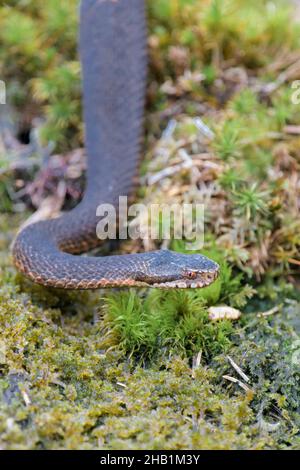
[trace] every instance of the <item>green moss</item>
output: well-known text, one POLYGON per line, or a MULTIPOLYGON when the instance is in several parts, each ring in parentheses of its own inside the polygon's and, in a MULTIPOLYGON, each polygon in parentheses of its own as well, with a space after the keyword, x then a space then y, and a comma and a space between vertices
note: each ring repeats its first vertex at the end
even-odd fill
MULTIPOLYGON (((1 233, 5 235, 1 243, 0 314, 0 398, 1 402, 0 423, 0 440, 2 448, 12 449, 97 448, 114 449, 188 449, 250 449, 296 447, 299 422, 299 364, 297 360, 300 327, 298 321, 300 300, 290 288, 285 288, 284 308, 279 316, 260 318, 254 313, 245 314, 238 324, 208 322, 204 304, 215 296, 193 292, 151 292, 145 299, 132 292, 110 295, 103 303, 98 293, 67 293, 34 286, 13 273, 7 250, 12 234, 8 229, 8 219, 1 217, 1 233), (226 358, 226 351, 250 378, 248 386, 252 391, 248 393, 222 378, 223 374, 239 378, 226 358), (201 364, 192 368, 192 357, 202 349, 201 364), (128 352, 135 353, 129 360, 128 352)), ((222 277, 221 294, 228 300, 237 294, 239 281, 235 285, 229 269, 222 277)), ((256 311, 263 305, 257 297, 247 308, 256 311)), ((9 224, 19 225, 19 217, 9 218, 9 224)))
POLYGON ((130 353, 137 353, 139 357, 144 356, 161 354, 162 349, 166 355, 170 352, 174 353, 183 353, 190 356, 200 350, 204 351, 206 356, 212 355, 229 348, 232 330, 230 322, 225 321, 215 324, 209 321, 203 294, 196 292, 177 291, 163 292, 153 290, 143 301, 135 292, 128 292, 111 295, 106 299, 107 304, 102 327, 106 333, 104 345, 115 345, 130 353))

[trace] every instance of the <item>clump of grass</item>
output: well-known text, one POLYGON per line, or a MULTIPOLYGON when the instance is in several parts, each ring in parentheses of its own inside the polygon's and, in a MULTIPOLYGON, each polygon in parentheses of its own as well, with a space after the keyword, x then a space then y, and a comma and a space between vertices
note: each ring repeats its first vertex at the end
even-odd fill
POLYGON ((246 217, 247 220, 253 219, 256 215, 260 214, 264 216, 269 215, 268 205, 268 201, 269 191, 260 191, 256 184, 254 182, 250 188, 246 187, 242 187, 238 189, 234 188, 233 187, 232 194, 234 201, 235 210, 238 216, 246 217))
POLYGON ((239 157, 241 154, 240 130, 240 121, 229 120, 231 121, 226 121, 218 133, 214 145, 216 151, 220 158, 226 161, 230 158, 233 159, 239 157))
POLYGON ((257 113, 259 105, 260 106, 257 95, 251 90, 246 88, 239 93, 232 99, 231 104, 232 109, 239 115, 244 115, 249 116, 250 113, 257 113))
POLYGON ((0 179, 0 196, 1 204, 0 209, 3 211, 7 212, 11 211, 12 207, 12 205, 11 198, 9 193, 10 179, 3 178, 2 181, 0 179))
POLYGON ((105 346, 116 346, 121 348, 124 352, 137 355, 139 357, 152 357, 163 352, 167 355, 172 351, 190 356, 201 349, 207 357, 227 349, 230 344, 230 335, 232 331, 231 322, 225 321, 215 324, 209 321, 208 315, 203 298, 196 293, 179 291, 162 293, 154 291, 147 295, 146 299, 142 300, 134 291, 110 295, 106 300, 106 305, 102 328, 106 331, 104 342, 105 346))
POLYGON ((105 333, 104 342, 105 347, 116 347, 137 357, 152 357, 163 352, 164 355, 172 353, 183 354, 189 357, 201 350, 205 358, 210 358, 221 352, 227 351, 230 346, 233 330, 232 323, 226 320, 214 323, 209 320, 208 307, 221 302, 237 307, 245 306, 248 300, 254 294, 254 290, 248 285, 241 286, 242 276, 233 274, 232 270, 222 258, 221 253, 216 251, 204 252, 212 258, 219 261, 221 265, 221 274, 219 279, 210 286, 199 290, 179 290, 166 291, 154 290, 142 297, 135 291, 128 291, 111 294, 105 297, 104 317, 100 329, 105 333))

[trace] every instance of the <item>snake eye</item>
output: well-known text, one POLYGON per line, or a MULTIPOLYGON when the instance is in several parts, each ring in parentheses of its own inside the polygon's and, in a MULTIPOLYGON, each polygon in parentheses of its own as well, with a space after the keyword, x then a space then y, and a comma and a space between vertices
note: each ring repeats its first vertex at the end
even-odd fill
POLYGON ((186 276, 187 278, 192 280, 196 278, 197 277, 197 273, 194 271, 188 271, 187 273, 186 271, 186 276))

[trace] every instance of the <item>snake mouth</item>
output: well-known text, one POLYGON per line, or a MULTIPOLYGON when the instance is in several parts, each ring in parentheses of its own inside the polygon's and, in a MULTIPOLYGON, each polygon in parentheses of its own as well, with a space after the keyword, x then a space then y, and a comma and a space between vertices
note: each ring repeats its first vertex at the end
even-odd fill
POLYGON ((164 289, 176 288, 183 289, 190 289, 203 288, 208 286, 214 282, 218 278, 219 274, 219 269, 217 269, 213 271, 200 272, 196 275, 198 276, 193 279, 185 279, 181 278, 181 279, 164 282, 158 283, 154 283, 151 287, 159 288, 164 289))

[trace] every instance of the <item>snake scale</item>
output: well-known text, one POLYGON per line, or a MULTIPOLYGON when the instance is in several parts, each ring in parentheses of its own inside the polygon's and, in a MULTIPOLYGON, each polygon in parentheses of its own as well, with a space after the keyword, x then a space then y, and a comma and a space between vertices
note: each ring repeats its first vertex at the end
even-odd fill
POLYGON ((26 227, 18 234, 13 245, 13 257, 16 268, 33 281, 46 286, 68 289, 95 289, 105 287, 123 287, 195 288, 207 286, 217 278, 219 269, 216 263, 199 254, 182 254, 167 250, 121 255, 112 255, 100 257, 90 256, 77 256, 96 247, 100 242, 96 235, 96 226, 99 219, 96 215, 96 208, 100 203, 118 204, 119 196, 132 194, 140 156, 140 146, 143 126, 144 101, 146 82, 146 29, 144 0, 83 0, 80 9, 80 31, 79 48, 83 74, 83 100, 86 148, 88 157, 87 184, 83 200, 72 210, 56 219, 37 222, 26 227))

